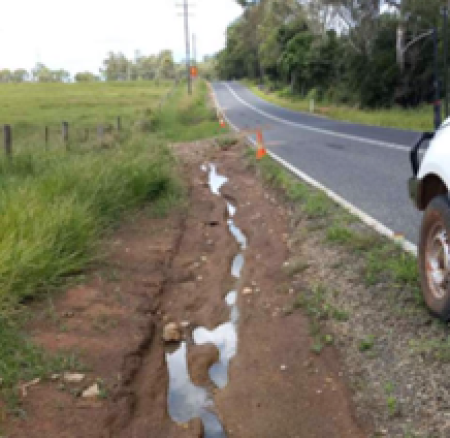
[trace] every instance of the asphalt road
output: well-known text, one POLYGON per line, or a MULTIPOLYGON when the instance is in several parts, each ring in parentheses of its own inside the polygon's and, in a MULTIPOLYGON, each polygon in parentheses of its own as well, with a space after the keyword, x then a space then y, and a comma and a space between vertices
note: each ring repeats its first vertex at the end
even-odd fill
POLYGON ((268 145, 269 150, 397 233, 401 233, 410 241, 417 244, 421 215, 412 205, 407 192, 407 180, 411 175, 408 152, 411 146, 419 136, 418 132, 376 127, 342 122, 285 109, 262 100, 242 85, 234 82, 217 82, 212 85, 217 99, 229 120, 238 128, 243 130, 264 126, 264 138, 268 145))

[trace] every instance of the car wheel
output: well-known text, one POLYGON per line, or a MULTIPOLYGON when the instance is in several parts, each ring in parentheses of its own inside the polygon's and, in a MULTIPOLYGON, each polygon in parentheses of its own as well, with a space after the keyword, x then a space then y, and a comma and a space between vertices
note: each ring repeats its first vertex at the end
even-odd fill
POLYGON ((446 321, 450 320, 450 203, 447 195, 441 195, 434 198, 429 204, 424 214, 421 228, 419 250, 419 263, 421 282, 423 295, 426 303, 433 314, 446 321))

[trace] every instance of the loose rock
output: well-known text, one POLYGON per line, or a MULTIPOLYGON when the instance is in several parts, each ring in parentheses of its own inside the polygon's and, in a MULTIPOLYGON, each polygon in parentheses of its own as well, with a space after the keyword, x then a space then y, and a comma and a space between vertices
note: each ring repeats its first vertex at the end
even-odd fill
POLYGON ((178 342, 181 340, 182 336, 181 329, 179 325, 175 323, 171 322, 173 323, 169 323, 164 327, 163 334, 163 340, 166 342, 178 342))
POLYGON ((81 396, 83 397, 81 398, 94 398, 99 396, 100 394, 100 389, 98 383, 95 383, 84 391, 83 392, 81 396))
POLYGON ((254 292, 253 291, 251 288, 247 287, 243 289, 242 292, 243 295, 250 295, 254 292))
POLYGON ((64 373, 63 378, 66 382, 73 383, 78 383, 84 380, 85 376, 84 374, 76 373, 64 373))

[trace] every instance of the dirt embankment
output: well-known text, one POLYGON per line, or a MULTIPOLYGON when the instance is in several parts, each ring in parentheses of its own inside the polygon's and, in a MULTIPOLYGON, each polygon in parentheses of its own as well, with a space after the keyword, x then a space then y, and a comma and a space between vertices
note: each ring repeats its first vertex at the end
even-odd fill
POLYGON ((319 356, 312 352, 313 340, 307 318, 300 312, 288 312, 297 293, 301 292, 302 282, 287 269, 289 233, 292 211, 265 189, 257 177, 247 169, 240 145, 223 151, 207 142, 175 146, 188 187, 187 204, 163 219, 151 217, 147 211, 126 222, 107 245, 109 254, 105 263, 95 269, 86 283, 70 290, 49 304, 41 305, 30 328, 34 340, 51 351, 74 350, 86 366, 81 382, 67 382, 61 375, 29 387, 21 401, 23 418, 8 417, 3 426, 5 437, 128 437, 203 437, 201 422, 196 419, 187 424, 177 424, 171 420, 167 408, 168 373, 165 360, 166 348, 162 339, 163 327, 169 322, 184 323, 188 352, 189 371, 194 384, 204 386, 213 396, 216 413, 228 436, 245 438, 306 437, 363 437, 369 434, 356 421, 339 356, 333 347, 326 348, 319 356), (237 286, 239 314, 237 355, 231 361, 228 385, 222 389, 215 388, 207 375, 209 366, 218 357, 214 347, 194 345, 190 336, 192 328, 201 327, 211 330, 229 320, 229 309, 223 299, 236 285, 229 268, 239 248, 228 229, 225 198, 237 208, 235 222, 248 239, 244 269, 237 286), (204 163, 215 163, 220 174, 230 178, 218 197, 212 194, 207 184, 207 174, 199 168, 204 163), (82 392, 96 383, 100 392, 93 398, 84 398, 82 392))

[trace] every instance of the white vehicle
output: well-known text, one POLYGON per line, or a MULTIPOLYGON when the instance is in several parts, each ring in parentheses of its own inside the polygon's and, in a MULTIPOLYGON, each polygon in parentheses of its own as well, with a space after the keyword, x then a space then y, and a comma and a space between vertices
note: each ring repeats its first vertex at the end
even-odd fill
POLYGON ((425 133, 411 151, 411 161, 414 175, 409 182, 409 189, 411 197, 419 210, 424 211, 420 233, 418 252, 420 275, 423 295, 427 305, 435 315, 446 321, 450 320, 450 199, 449 195, 450 181, 450 118, 434 133, 425 133), (419 162, 419 151, 422 144, 430 139, 429 146, 421 162, 419 162))

